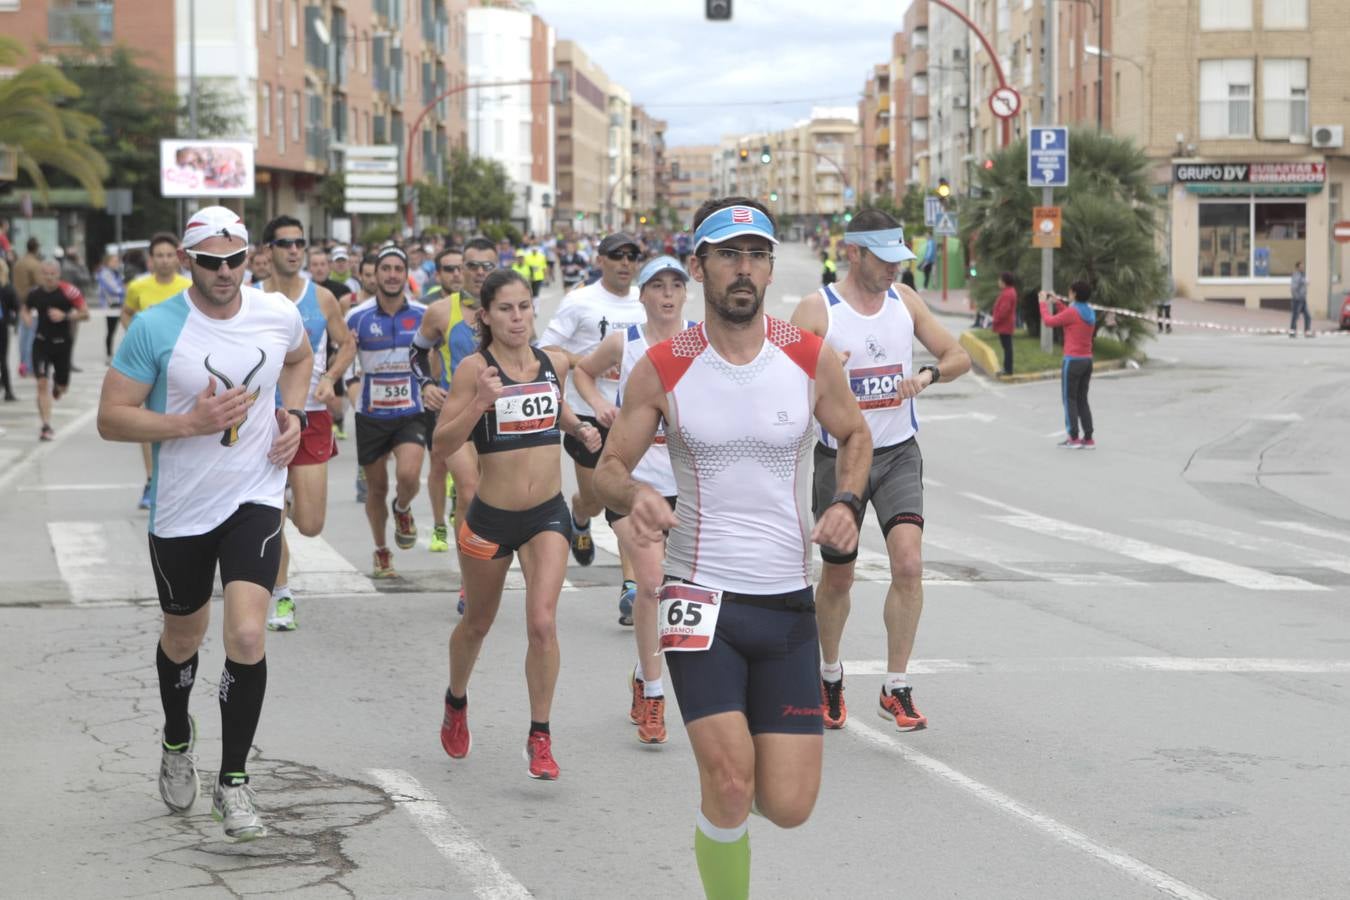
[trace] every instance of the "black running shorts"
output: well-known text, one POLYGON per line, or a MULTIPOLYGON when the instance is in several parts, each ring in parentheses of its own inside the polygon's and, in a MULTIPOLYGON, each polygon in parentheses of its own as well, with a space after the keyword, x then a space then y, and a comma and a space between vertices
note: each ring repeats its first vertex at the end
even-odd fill
POLYGON ((170 538, 149 535, 150 556, 161 607, 165 614, 185 616, 194 613, 209 601, 215 582, 217 562, 222 586, 238 580, 256 584, 270 592, 274 588, 280 562, 282 517, 280 509, 256 503, 242 504, 225 522, 205 534, 170 538))
POLYGON ((370 465, 379 461, 401 443, 414 443, 424 448, 429 447, 435 420, 435 413, 423 412, 391 418, 375 417, 356 413, 357 460, 360 466, 370 465))
POLYGON ((597 465, 610 429, 601 425, 595 417, 579 415, 580 421, 593 425, 600 433, 602 441, 600 449, 592 452, 587 449, 582 441, 569 434, 565 434, 563 438, 563 448, 579 467, 593 470, 597 465))
POLYGON ((55 385, 66 387, 70 382, 72 345, 69 341, 55 343, 42 339, 34 339, 32 347, 32 363, 34 376, 38 379, 52 379, 55 385))
POLYGON ((818 639, 812 588, 777 595, 750 595, 724 592, 713 644, 705 651, 668 652, 664 655, 685 724, 706 716, 731 711, 744 712, 752 735, 762 733, 823 734, 818 639))
POLYGON ((521 547, 538 534, 551 531, 558 533, 570 542, 572 533, 570 512, 560 492, 549 500, 533 508, 517 511, 500 509, 486 504, 476 495, 472 501, 458 532, 458 548, 465 557, 481 560, 508 558, 521 547))

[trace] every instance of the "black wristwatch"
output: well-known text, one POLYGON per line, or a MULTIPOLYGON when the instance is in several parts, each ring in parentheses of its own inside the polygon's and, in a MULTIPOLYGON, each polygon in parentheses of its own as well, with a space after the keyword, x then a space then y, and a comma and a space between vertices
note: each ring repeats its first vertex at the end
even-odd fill
POLYGON ((303 430, 307 429, 309 422, 307 414, 303 409, 287 409, 286 412, 297 417, 303 430))
POLYGON ((833 505, 837 503, 842 503, 848 506, 856 519, 860 519, 864 511, 864 503, 862 499, 852 492, 839 492, 832 497, 828 505, 833 505))
POLYGON ((930 384, 937 384, 940 380, 941 374, 939 368, 935 365, 924 365, 918 370, 919 374, 925 371, 930 371, 932 374, 930 384))

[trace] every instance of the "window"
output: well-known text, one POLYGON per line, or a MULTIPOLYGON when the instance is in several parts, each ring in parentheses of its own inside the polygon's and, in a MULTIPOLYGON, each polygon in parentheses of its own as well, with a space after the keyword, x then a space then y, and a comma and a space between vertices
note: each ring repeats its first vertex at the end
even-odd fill
POLYGON ((928 31, 926 27, 920 27, 913 30, 911 41, 911 49, 915 50, 926 49, 928 45, 928 31))
POLYGON ((298 143, 300 139, 301 124, 300 105, 300 91, 293 91, 291 94, 291 140, 298 143))
POLYGON ((1252 30, 1252 0, 1200 0, 1200 27, 1202 31, 1221 30, 1252 30))
POLYGON ((271 87, 267 84, 263 84, 261 90, 260 116, 262 124, 262 132, 264 137, 270 137, 272 132, 272 110, 271 87))
POLYGON ((911 91, 916 96, 926 96, 928 93, 928 78, 927 74, 919 74, 914 77, 911 82, 911 91))
POLYGON ((911 136, 912 140, 918 142, 926 142, 928 139, 928 119, 916 119, 912 121, 911 136))
POLYGON ((1202 139, 1229 138, 1244 138, 1252 136, 1252 97, 1253 63, 1251 59, 1201 60, 1200 69, 1200 135, 1202 139))
POLYGON ((1262 120, 1261 137, 1268 139, 1306 138, 1309 134, 1308 119, 1308 61, 1304 59, 1267 59, 1262 61, 1262 120))
POLYGON ((286 124, 285 89, 278 88, 275 92, 275 100, 277 120, 276 136, 278 153, 284 154, 286 147, 286 124))
POLYGON ((270 26, 269 18, 270 6, 271 0, 259 0, 258 7, 259 29, 264 33, 268 31, 270 26))
POLYGON ((1263 28, 1267 30, 1303 30, 1308 28, 1308 0, 1263 0, 1263 28))
POLYGON ((1305 259, 1307 234, 1306 221, 1306 205, 1303 201, 1243 199, 1235 201, 1201 203, 1199 215, 1199 277, 1204 278, 1287 278, 1292 274, 1294 263, 1305 259))
POLYGON ((288 22, 289 30, 289 40, 290 46, 294 47, 298 46, 299 18, 299 0, 290 0, 290 9, 288 22))

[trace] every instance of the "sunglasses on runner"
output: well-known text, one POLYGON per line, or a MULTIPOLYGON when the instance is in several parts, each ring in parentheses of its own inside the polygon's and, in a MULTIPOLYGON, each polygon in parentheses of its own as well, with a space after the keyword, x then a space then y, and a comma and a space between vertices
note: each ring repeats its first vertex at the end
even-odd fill
POLYGON ((471 270, 485 272, 490 272, 497 268, 497 264, 489 261, 472 261, 464 263, 465 267, 471 270))
POLYGON ((639 251, 634 250, 616 250, 606 254, 607 258, 613 261, 618 261, 625 260, 631 262, 637 261, 640 257, 639 251))
POLYGON ((451 264, 443 264, 439 267, 442 272, 452 273, 460 271, 462 267, 461 265, 451 264))
POLYGON ((286 249, 304 249, 307 243, 305 238, 286 238, 282 239, 275 239, 270 242, 270 246, 286 249))
POLYGON ((247 257, 247 249, 242 250, 223 256, 188 249, 184 251, 190 259, 207 271, 217 271, 224 265, 231 269, 236 269, 243 266, 247 257))

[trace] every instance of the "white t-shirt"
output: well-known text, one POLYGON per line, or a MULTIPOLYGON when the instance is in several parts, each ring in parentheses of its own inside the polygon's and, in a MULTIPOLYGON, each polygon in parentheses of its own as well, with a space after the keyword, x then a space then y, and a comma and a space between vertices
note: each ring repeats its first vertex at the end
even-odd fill
POLYGON ((280 430, 276 421, 276 388, 286 355, 308 339, 298 306, 284 295, 244 286, 240 310, 229 320, 216 320, 202 314, 183 292, 136 316, 111 365, 128 378, 152 386, 145 407, 166 414, 186 414, 194 408, 197 396, 215 376, 217 393, 234 386, 248 386, 252 400, 244 423, 235 430, 154 443, 149 532, 163 538, 202 535, 217 527, 246 502, 281 508, 288 469, 273 465, 266 456, 280 430))
MULTIPOLYGON (((540 347, 558 346, 569 353, 583 356, 594 350, 608 333, 624 330, 635 324, 646 324, 646 311, 639 301, 637 287, 632 287, 626 296, 615 295, 604 287, 600 281, 568 293, 538 343, 540 347)), ((568 378, 565 400, 577 415, 594 416, 594 411, 576 389, 574 379, 568 378)), ((595 380, 598 388, 612 404, 617 399, 619 371, 616 367, 595 380)))

